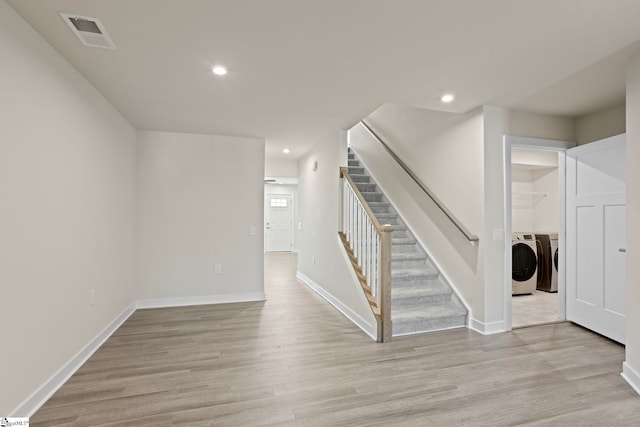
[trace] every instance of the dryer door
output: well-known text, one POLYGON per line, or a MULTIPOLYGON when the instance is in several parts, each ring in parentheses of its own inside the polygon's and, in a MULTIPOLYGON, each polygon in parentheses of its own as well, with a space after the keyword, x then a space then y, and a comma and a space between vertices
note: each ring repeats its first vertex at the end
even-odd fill
POLYGON ((519 282, 523 282, 531 279, 536 272, 537 264, 537 259, 535 251, 527 243, 514 243, 512 246, 512 280, 519 282))

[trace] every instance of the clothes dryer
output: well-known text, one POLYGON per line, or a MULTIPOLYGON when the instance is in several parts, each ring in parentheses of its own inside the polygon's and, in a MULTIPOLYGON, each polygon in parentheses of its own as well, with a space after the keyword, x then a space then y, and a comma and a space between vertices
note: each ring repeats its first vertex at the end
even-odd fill
POLYGON ((549 235, 550 240, 551 256, 552 257, 551 264, 551 285, 548 292, 558 292, 558 257, 559 259, 558 250, 558 233, 553 233, 549 235))
POLYGON ((536 233, 535 236, 537 247, 538 266, 537 269, 537 289, 549 292, 551 287, 552 260, 552 256, 550 242, 550 234, 542 234, 536 233))
POLYGON ((512 295, 529 294, 535 292, 537 283, 537 255, 535 234, 531 233, 517 233, 512 234, 512 295))

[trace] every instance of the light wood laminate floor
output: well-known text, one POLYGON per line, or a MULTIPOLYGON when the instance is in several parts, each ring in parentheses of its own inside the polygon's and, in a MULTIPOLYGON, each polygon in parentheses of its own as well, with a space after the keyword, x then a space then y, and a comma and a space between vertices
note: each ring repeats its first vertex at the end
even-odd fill
POLYGON ((620 377, 624 347, 567 322, 488 336, 462 329, 398 338, 387 344, 376 344, 327 303, 295 279, 295 254, 266 255, 266 282, 267 302, 138 310, 31 419, 32 426, 256 426, 261 425, 302 426, 640 426, 640 398, 620 377))

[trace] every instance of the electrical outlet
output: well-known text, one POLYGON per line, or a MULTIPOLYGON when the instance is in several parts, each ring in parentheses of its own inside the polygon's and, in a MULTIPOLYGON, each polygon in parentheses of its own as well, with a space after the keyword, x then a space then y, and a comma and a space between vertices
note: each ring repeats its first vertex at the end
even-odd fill
POLYGON ((89 293, 89 306, 94 306, 95 304, 95 290, 90 290, 89 293))
POLYGON ((493 229, 493 240, 496 241, 503 241, 504 239, 504 230, 502 229, 493 229))
POLYGON ((249 234, 252 235, 256 235, 257 231, 256 227, 254 226, 250 226, 249 229, 249 234))
POLYGON ((222 273, 222 265, 220 264, 215 264, 214 269, 215 267, 215 273, 218 274, 222 273))

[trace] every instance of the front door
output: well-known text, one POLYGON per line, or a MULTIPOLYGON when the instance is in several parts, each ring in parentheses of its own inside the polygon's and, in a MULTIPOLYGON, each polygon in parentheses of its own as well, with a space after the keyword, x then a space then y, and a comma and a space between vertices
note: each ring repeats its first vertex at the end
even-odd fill
POLYGON ((625 296, 626 292, 625 259, 625 238, 626 184, 625 167, 626 135, 620 135, 567 150, 566 155, 566 227, 567 233, 566 258, 566 315, 567 319, 621 343, 625 341, 625 296))
POLYGON ((291 194, 285 195, 268 194, 266 202, 265 235, 266 251, 293 251, 293 198, 291 194))

